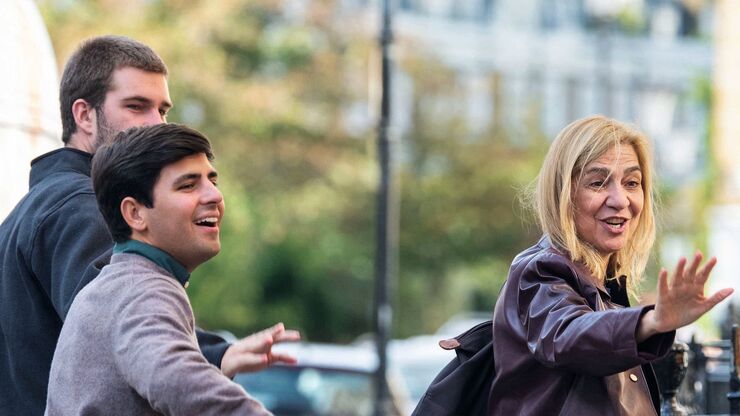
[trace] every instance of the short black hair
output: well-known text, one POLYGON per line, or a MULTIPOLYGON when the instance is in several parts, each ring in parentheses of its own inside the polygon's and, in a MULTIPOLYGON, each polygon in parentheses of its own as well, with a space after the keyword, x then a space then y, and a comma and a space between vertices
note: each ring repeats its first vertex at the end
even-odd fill
POLYGON ((68 61, 63 72, 60 85, 60 109, 63 129, 62 140, 66 144, 77 128, 72 111, 72 104, 78 99, 83 99, 97 110, 101 108, 107 93, 110 90, 112 75, 115 70, 126 67, 130 67, 167 76, 167 68, 162 59, 148 46, 142 43, 124 36, 107 35, 92 38, 84 41, 68 61))
POLYGON ((202 153, 206 155, 209 161, 214 160, 209 140, 201 133, 186 126, 175 124, 159 124, 150 126, 132 128, 119 133, 116 138, 97 149, 92 161, 91 177, 99 208, 103 216, 115 242, 123 242, 130 239, 132 231, 124 219, 120 209, 121 201, 127 197, 132 197, 147 207, 154 207, 153 190, 163 168, 188 156, 202 153))

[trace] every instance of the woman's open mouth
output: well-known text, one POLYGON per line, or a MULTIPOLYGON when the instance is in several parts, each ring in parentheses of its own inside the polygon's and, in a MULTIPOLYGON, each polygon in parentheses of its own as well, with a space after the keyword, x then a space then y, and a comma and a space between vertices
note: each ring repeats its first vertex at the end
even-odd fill
POLYGON ((610 231, 618 233, 622 232, 626 227, 628 220, 624 218, 619 218, 615 217, 613 218, 608 218, 601 221, 603 222, 610 231))

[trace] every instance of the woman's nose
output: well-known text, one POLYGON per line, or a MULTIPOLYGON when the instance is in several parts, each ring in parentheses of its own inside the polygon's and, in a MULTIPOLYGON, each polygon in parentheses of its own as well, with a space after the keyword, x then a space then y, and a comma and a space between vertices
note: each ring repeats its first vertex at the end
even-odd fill
POLYGON ((621 209, 627 207, 629 204, 629 199, 626 190, 621 186, 615 184, 615 185, 610 186, 608 190, 607 205, 616 209, 621 209))

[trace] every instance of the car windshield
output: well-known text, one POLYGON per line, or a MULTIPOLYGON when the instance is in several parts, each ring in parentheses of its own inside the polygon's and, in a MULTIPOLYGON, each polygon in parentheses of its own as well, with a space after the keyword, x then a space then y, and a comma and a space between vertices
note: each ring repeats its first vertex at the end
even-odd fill
POLYGON ((333 415, 363 416, 372 414, 372 374, 332 369, 308 368, 285 366, 274 366, 257 373, 243 373, 236 376, 235 381, 244 387, 247 392, 261 402, 277 416, 286 415, 326 416, 333 415))
POLYGON ((418 362, 414 363, 403 363, 399 364, 399 371, 401 375, 401 379, 408 392, 409 400, 415 405, 422 397, 429 386, 446 362, 439 363, 435 362, 418 362))

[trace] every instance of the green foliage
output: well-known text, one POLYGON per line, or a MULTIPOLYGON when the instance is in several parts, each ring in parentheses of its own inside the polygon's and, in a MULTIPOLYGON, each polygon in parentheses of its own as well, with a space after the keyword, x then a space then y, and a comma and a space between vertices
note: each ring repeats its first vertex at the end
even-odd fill
POLYGON ((403 67, 414 79, 413 129, 405 140, 410 156, 402 174, 402 189, 400 245, 400 289, 397 316, 399 333, 406 334, 434 330, 452 314, 461 310, 476 310, 491 311, 512 259, 521 250, 534 243, 539 236, 538 228, 521 208, 517 196, 537 174, 547 143, 542 137, 534 135, 523 140, 530 143, 523 147, 498 126, 490 126, 488 133, 474 138, 464 121, 463 106, 446 106, 459 101, 453 74, 424 56, 412 56, 402 62, 403 67), (446 108, 442 115, 429 109, 436 106, 446 108))
MULTIPOLYGON (((103 33, 125 34, 149 44, 163 56, 170 70, 170 90, 175 104, 169 120, 190 124, 207 134, 213 142, 227 207, 222 230, 222 253, 195 271, 189 291, 199 325, 209 328, 225 328, 240 336, 280 321, 303 332, 305 338, 316 341, 347 341, 372 329, 375 196, 378 175, 373 131, 348 129, 345 110, 353 106, 372 107, 367 87, 378 64, 374 36, 341 29, 335 20, 332 1, 311 1, 302 17, 287 17, 280 2, 264 0, 192 1, 177 0, 72 2, 47 0, 39 2, 60 62, 64 62, 82 38, 103 33)), ((395 336, 404 336, 433 330, 453 313, 467 309, 491 310, 514 254, 536 241, 538 232, 518 208, 517 194, 536 174, 547 142, 531 127, 525 137, 514 137, 498 126, 473 136, 455 102, 462 98, 450 71, 408 48, 400 65, 414 82, 412 129, 401 138, 399 267, 396 289, 395 336)))

